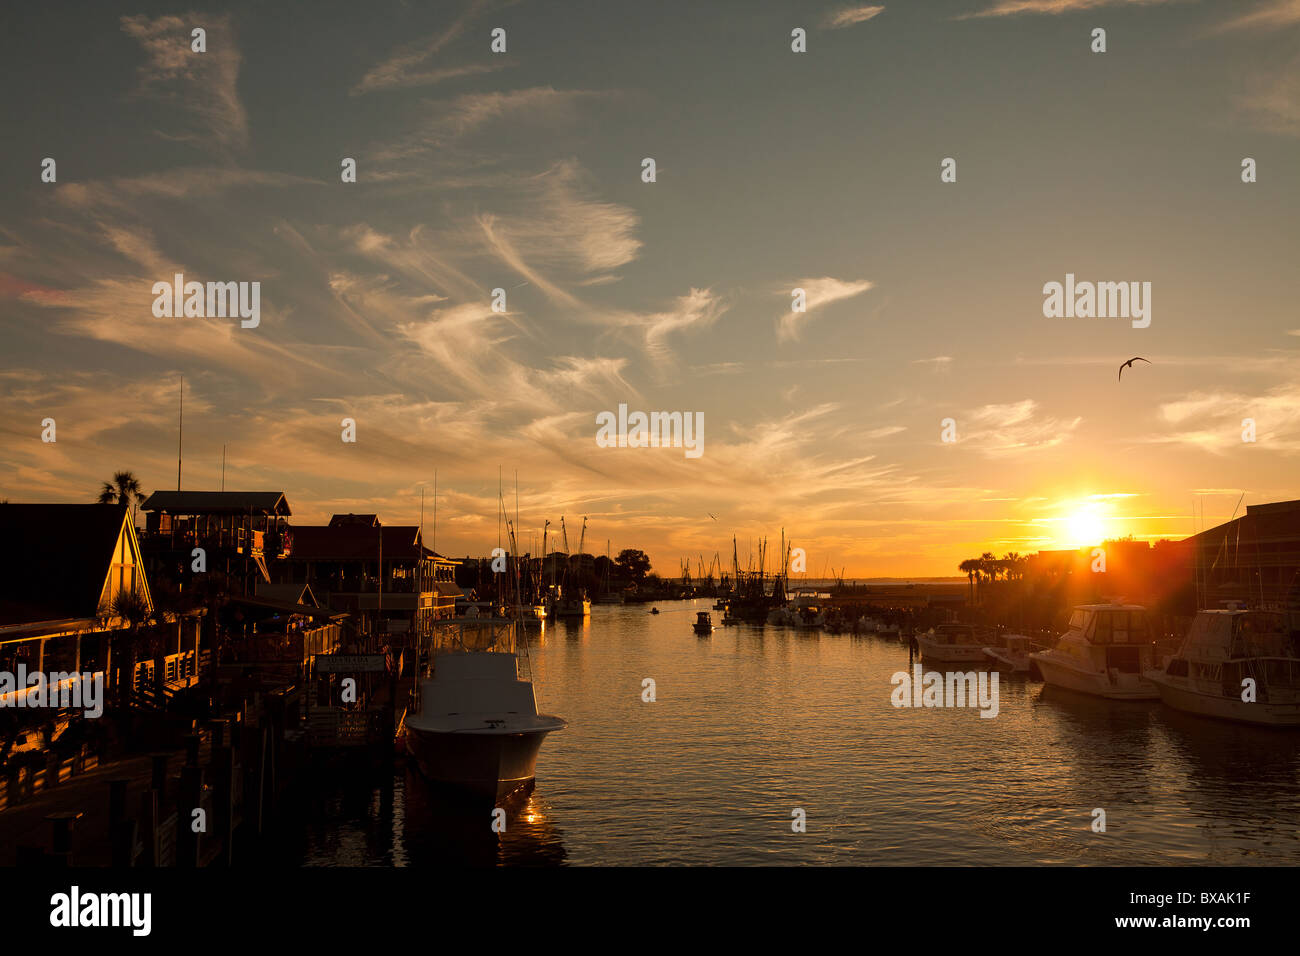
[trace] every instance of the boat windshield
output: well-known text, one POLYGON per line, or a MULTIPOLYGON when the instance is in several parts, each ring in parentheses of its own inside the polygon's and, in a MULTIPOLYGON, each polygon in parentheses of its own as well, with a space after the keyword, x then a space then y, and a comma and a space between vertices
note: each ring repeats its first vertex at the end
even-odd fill
POLYGON ((445 621, 433 622, 432 649, 436 651, 493 651, 514 654, 516 647, 516 626, 514 621, 491 618, 462 618, 445 621))
POLYGON ((1141 644, 1150 642, 1150 638, 1145 611, 1106 610, 1097 612, 1095 630, 1090 639, 1097 644, 1141 644))
POLYGON ((1082 630, 1085 628, 1089 616, 1088 612, 1082 609, 1077 609, 1072 612, 1069 624, 1069 629, 1082 630))
POLYGON ((1284 631, 1282 615, 1278 613, 1260 612, 1251 612, 1234 617, 1233 623, 1232 642, 1229 654, 1233 657, 1262 656, 1286 656, 1289 652, 1289 642, 1284 631))

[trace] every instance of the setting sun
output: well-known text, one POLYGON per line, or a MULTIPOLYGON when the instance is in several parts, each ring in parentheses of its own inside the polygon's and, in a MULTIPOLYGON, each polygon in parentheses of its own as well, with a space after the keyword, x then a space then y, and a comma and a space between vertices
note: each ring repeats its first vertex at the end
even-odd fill
POLYGON ((1079 547, 1099 544, 1107 535, 1107 516, 1103 513, 1100 505, 1091 503, 1078 508, 1067 517, 1065 537, 1067 544, 1073 547, 1079 547))

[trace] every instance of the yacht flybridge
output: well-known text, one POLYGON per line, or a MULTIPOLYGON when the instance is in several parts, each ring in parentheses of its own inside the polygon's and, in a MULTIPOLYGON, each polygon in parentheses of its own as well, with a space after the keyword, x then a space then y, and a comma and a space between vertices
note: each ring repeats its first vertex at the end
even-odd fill
POLYGON ((1159 693, 1155 685, 1142 676, 1154 663, 1154 644, 1148 625, 1145 608, 1137 605, 1097 604, 1076 606, 1072 614, 1068 629, 1053 649, 1033 653, 1028 656, 1036 663, 1046 683, 1110 699, 1144 700, 1157 698, 1159 693))
POLYGON ((547 734, 567 726, 562 718, 538 713, 525 645, 522 658, 516 654, 516 638, 522 642, 523 632, 518 621, 499 618, 464 618, 437 623, 429 661, 430 675, 418 681, 411 708, 403 720, 405 746, 423 774, 432 781, 480 797, 499 800, 534 781, 538 752, 547 734))
POLYGON ((1166 660, 1163 667, 1148 671, 1146 676, 1157 688, 1163 702, 1175 709, 1234 721, 1273 726, 1300 726, 1300 650, 1286 628, 1282 613, 1237 609, 1229 610, 1199 610, 1178 653, 1166 660))

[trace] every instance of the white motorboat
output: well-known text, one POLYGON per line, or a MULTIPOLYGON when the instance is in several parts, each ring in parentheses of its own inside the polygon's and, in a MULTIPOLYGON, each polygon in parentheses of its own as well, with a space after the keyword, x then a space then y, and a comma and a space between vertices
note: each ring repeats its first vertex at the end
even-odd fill
POLYGON ((806 629, 814 629, 822 626, 825 622, 825 613, 819 604, 819 600, 830 595, 819 595, 814 592, 795 592, 785 605, 776 607, 770 610, 766 618, 766 623, 770 625, 806 629))
POLYGON ((1163 702, 1174 709, 1223 719, 1270 726, 1300 726, 1300 651, 1286 630, 1282 613, 1238 609, 1230 610, 1199 610, 1178 653, 1167 659, 1163 667, 1147 671, 1145 676, 1155 685, 1163 702))
POLYGON ((977 636, 976 630, 972 625, 956 624, 941 624, 925 633, 915 634, 915 640, 923 660, 941 663, 983 663, 987 660, 983 651, 983 643, 977 636))
POLYGON ((987 646, 981 649, 985 656, 992 659, 999 669, 1013 673, 1026 673, 1030 671, 1030 640, 1026 635, 1006 634, 1002 646, 987 646))
POLYGON ((817 629, 825 624, 825 612, 821 603, 831 596, 827 593, 820 593, 813 591, 797 591, 792 596, 787 606, 788 618, 786 626, 803 629, 817 629))
POLYGON ((1030 657, 1037 665, 1047 684, 1110 699, 1148 700, 1159 697, 1157 687, 1142 675, 1153 666, 1154 644, 1148 626, 1145 608, 1137 605, 1101 604, 1076 606, 1072 614, 1068 629, 1053 649, 1030 653, 1030 657))
POLYGON ((407 749, 423 774, 432 781, 475 796, 499 800, 534 781, 537 756, 546 735, 567 726, 562 718, 538 713, 532 681, 520 676, 520 658, 515 652, 516 622, 493 617, 449 622, 436 633, 429 676, 418 681, 412 708, 402 721, 407 749))

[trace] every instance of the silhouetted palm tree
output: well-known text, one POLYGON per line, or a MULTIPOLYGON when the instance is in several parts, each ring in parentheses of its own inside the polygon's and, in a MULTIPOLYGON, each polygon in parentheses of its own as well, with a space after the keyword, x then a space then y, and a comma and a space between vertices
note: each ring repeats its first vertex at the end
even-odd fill
POLYGON ((975 604, 975 581, 979 571, 979 561, 976 559, 965 559, 959 565, 959 570, 967 574, 970 583, 971 599, 971 604, 975 604))
POLYGON ((982 571, 985 577, 990 581, 996 580, 997 570, 997 560, 994 553, 986 551, 982 554, 978 560, 982 571))
POLYGON ((98 498, 98 503, 115 504, 131 507, 133 522, 135 517, 137 506, 142 503, 145 497, 142 492, 140 483, 131 471, 122 471, 114 474, 112 482, 104 482, 98 498))

